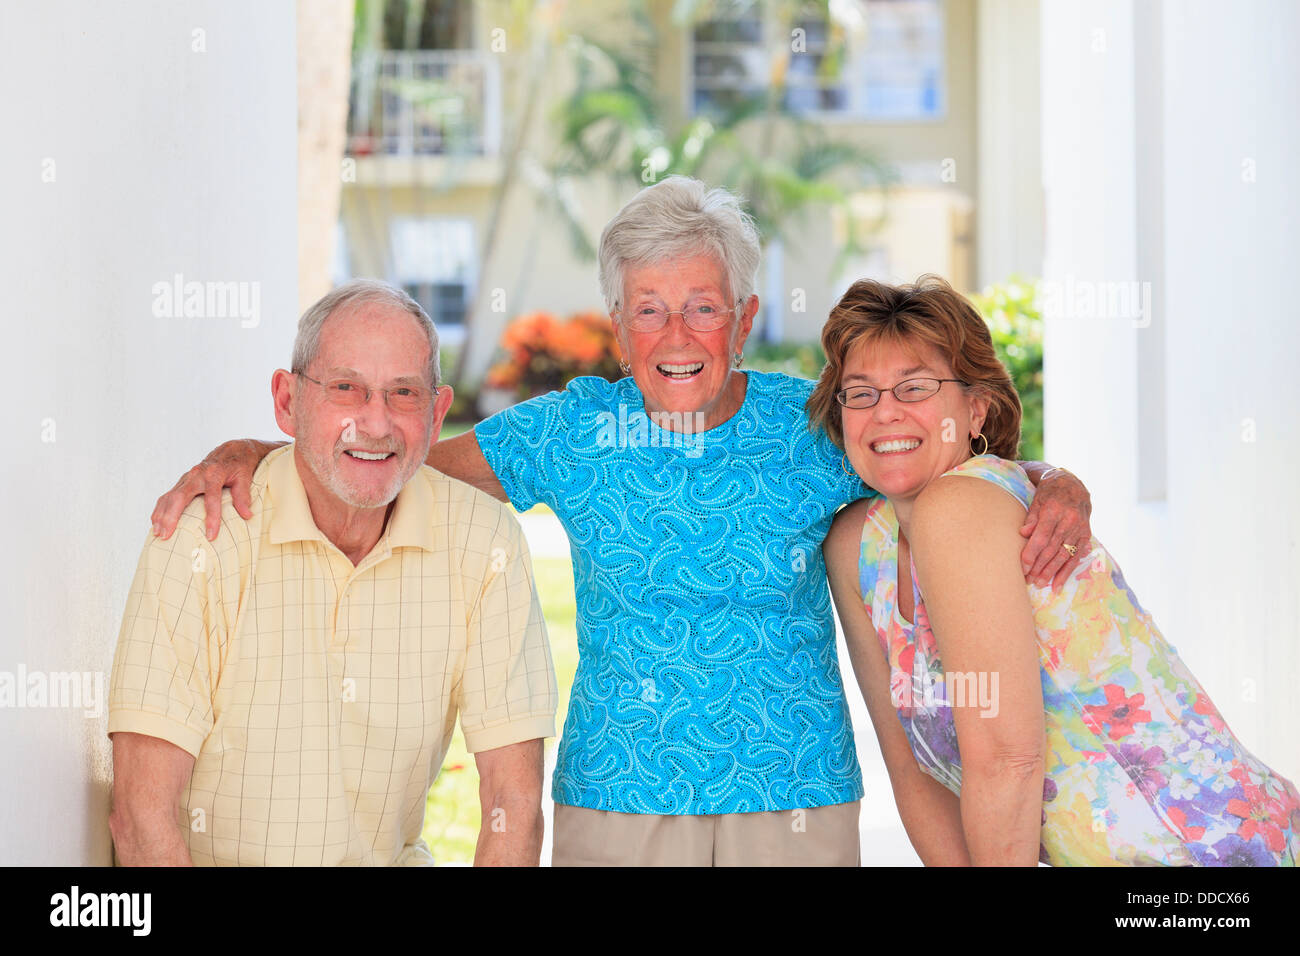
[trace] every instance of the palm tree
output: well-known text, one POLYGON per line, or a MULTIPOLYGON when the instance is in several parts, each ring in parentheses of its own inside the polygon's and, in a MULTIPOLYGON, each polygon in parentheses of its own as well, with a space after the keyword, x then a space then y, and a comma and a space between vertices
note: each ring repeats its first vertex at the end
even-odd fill
MULTIPOLYGON (((588 35, 573 35, 568 42, 577 81, 571 94, 556 112, 561 147, 541 178, 541 198, 568 228, 576 254, 594 258, 594 243, 584 230, 564 184, 604 176, 638 187, 680 173, 726 187, 746 199, 765 247, 784 241, 812 207, 846 207, 852 192, 891 183, 893 173, 871 151, 833 137, 789 107, 785 80, 793 50, 787 45, 773 47, 768 88, 749 97, 741 97, 714 115, 696 115, 674 125, 654 85, 655 38, 648 17, 633 17, 640 33, 611 42, 588 35)), ((830 22, 829 2, 800 3, 789 0, 761 0, 753 5, 775 20, 774 33, 787 36, 792 24, 811 14, 830 22)), ((691 30, 697 20, 710 16, 717 4, 679 1, 675 9, 675 25, 691 30)), ((857 216, 843 216, 849 230, 832 272, 845 257, 862 251, 864 235, 853 231, 857 216)), ((836 71, 842 58, 844 37, 832 31, 821 62, 823 71, 836 71)))
MULTIPOLYGON (((677 172, 729 188, 746 199, 765 246, 782 241, 811 208, 845 205, 853 191, 889 181, 888 171, 870 152, 831 136, 787 107, 785 77, 792 50, 774 48, 770 80, 762 94, 735 102, 718 115, 678 118, 656 90, 654 72, 659 43, 645 0, 629 0, 617 17, 579 23, 580 11, 569 11, 561 0, 504 0, 494 8, 510 36, 529 40, 510 77, 516 109, 506 130, 500 156, 500 179, 492 197, 477 262, 480 276, 493 274, 508 196, 517 186, 532 190, 550 219, 565 224, 575 254, 593 260, 596 243, 583 224, 576 186, 600 177, 636 188, 677 172), (535 139, 545 77, 552 77, 560 56, 568 56, 576 82, 550 118, 559 146, 548 156, 539 155, 535 139)), ((412 25, 421 21, 424 0, 357 0, 357 49, 378 48, 381 32, 414 45, 412 25), (406 17, 397 23, 394 8, 406 17)), ((466 334, 449 381, 464 386, 483 339, 496 336, 498 318, 487 309, 488 284, 479 282, 466 314, 466 334)), ((811 11, 830 23, 829 1, 754 0, 780 31, 811 11)), ((388 89, 431 113, 464 94, 427 79, 388 89)), ((691 30, 697 21, 713 15, 716 4, 676 0, 674 29, 691 30)), ((839 59, 835 36, 821 60, 823 70, 834 70, 839 59)), ((859 250, 862 236, 850 233, 840 256, 859 250)))

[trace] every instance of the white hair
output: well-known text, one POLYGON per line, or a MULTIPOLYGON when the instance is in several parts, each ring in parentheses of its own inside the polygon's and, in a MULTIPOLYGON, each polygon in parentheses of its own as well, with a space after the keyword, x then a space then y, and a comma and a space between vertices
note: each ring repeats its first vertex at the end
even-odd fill
POLYGON ((305 372, 318 354, 322 329, 326 321, 336 312, 358 305, 378 302, 404 310, 416 320, 427 335, 430 349, 428 374, 433 387, 440 384, 439 348, 437 332, 431 319, 419 304, 403 290, 387 283, 372 279, 354 279, 332 290, 305 311, 299 321, 293 351, 291 372, 305 372))
POLYGON ((710 189, 704 182, 683 176, 671 176, 638 192, 603 229, 599 246, 599 281, 608 312, 617 311, 622 303, 624 269, 627 264, 644 265, 705 254, 715 257, 725 272, 734 303, 747 301, 754 291, 761 250, 758 233, 750 216, 743 211, 739 199, 723 188, 710 189))

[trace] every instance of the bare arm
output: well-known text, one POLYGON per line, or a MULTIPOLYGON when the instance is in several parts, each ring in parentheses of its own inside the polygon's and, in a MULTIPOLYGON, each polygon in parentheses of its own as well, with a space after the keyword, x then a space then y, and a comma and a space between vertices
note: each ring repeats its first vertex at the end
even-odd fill
POLYGON ((1079 563, 1079 559, 1068 552, 1067 544, 1086 554, 1090 548, 1091 532, 1089 521, 1091 510, 1090 494, 1080 480, 1068 471, 1042 462, 1018 462, 1036 488, 1035 497, 1020 529, 1021 536, 1028 538, 1021 553, 1021 564, 1025 578, 1040 586, 1062 585, 1079 563))
POLYGON ((859 546, 867 501, 848 506, 838 514, 823 545, 831 591, 844 632, 853 669, 865 701, 889 775, 898 811, 913 846, 926 866, 950 866, 969 865, 958 797, 918 767, 891 699, 889 667, 863 602, 858 579, 859 546))
POLYGON ((508 498, 500 482, 481 451, 475 434, 472 429, 459 436, 432 444, 425 463, 443 473, 473 486, 508 504, 508 498))
POLYGON ((180 797, 192 774, 195 760, 188 752, 165 740, 136 733, 118 732, 112 736, 114 769, 113 802, 109 825, 119 862, 125 866, 191 866, 192 862, 181 829, 180 797))
POLYGON ((962 701, 949 689, 962 764, 961 817, 972 862, 977 865, 1036 865, 1039 854, 1044 770, 1045 728, 1038 650, 1032 610, 1019 564, 1021 505, 1011 496, 987 482, 952 475, 932 482, 915 503, 910 526, 913 558, 938 649, 947 674, 982 676, 992 701, 962 701))
MULTIPOLYGON (((232 503, 238 513, 246 519, 252 516, 250 495, 251 479, 262 459, 268 454, 287 443, 242 439, 222 443, 200 463, 186 472, 172 489, 158 499, 151 517, 154 534, 166 540, 172 534, 183 511, 195 497, 205 497, 205 528, 207 540, 215 540, 220 524, 222 489, 231 488, 232 503)), ((505 491, 481 451, 472 430, 455 438, 433 443, 425 463, 449 476, 472 485, 502 501, 508 501, 505 491)))
POLYGON ((475 753, 475 760, 480 777, 479 794, 481 809, 481 821, 474 866, 539 866, 544 827, 541 805, 543 766, 543 744, 540 738, 475 753))

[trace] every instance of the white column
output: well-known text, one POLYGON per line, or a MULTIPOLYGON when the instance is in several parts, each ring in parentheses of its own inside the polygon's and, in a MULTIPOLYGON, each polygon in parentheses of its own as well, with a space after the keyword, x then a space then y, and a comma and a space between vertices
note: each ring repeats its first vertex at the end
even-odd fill
POLYGON ((155 499, 219 440, 242 435, 277 437, 268 390, 274 367, 287 364, 297 315, 295 5, 238 0, 115 3, 56 1, 8 5, 0 13, 0 87, 6 91, 6 145, 0 152, 0 202, 5 221, 1 242, 8 341, 3 431, 9 443, 0 494, 6 513, 6 549, 0 564, 0 602, 8 619, 0 639, 0 696, 6 679, 21 698, 0 706, 0 841, 5 864, 107 865, 111 859, 107 819, 111 763, 102 702, 125 602, 155 499), (35 686, 55 673, 83 676, 68 686, 96 698, 64 706, 36 706, 35 686), (179 278, 204 290, 192 308, 163 299, 179 278))
POLYGON ((1046 436, 1048 457, 1077 471, 1094 491, 1096 533, 1118 558, 1133 589, 1221 710, 1229 725, 1256 755, 1295 780, 1300 773, 1300 613, 1300 501, 1295 492, 1300 459, 1300 375, 1300 308, 1290 282, 1300 238, 1300 183, 1293 172, 1300 149, 1300 100, 1295 63, 1300 60, 1300 7, 1285 0, 1257 0, 1229 5, 1208 0, 1089 3, 1064 1, 1042 5, 1043 147, 1046 200, 1046 275, 1061 305, 1046 332, 1046 436), (1136 281, 1137 298, 1102 300, 1127 293, 1136 281))

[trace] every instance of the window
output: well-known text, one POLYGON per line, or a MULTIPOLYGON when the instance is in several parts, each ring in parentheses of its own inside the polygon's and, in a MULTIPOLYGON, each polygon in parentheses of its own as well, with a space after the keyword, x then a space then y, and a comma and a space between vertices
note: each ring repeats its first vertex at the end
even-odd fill
POLYGON ((830 21, 816 14, 796 16, 788 33, 755 5, 724 8, 713 18, 696 23, 692 37, 693 106, 697 113, 720 113, 766 93, 773 76, 785 61, 784 106, 792 112, 888 122, 938 120, 944 116, 944 45, 942 0, 832 0, 830 21))
POLYGON ((452 331, 449 341, 456 338, 456 334, 463 325, 473 292, 476 275, 476 259, 472 223, 468 220, 425 217, 394 217, 390 226, 393 261, 393 281, 419 302, 441 331, 452 331))
POLYGON ((334 243, 331 267, 331 275, 333 284, 337 286, 349 280, 352 274, 349 264, 350 256, 347 233, 342 218, 335 224, 334 237, 334 243))
POLYGON ((402 0, 372 0, 356 25, 348 119, 348 148, 350 155, 431 156, 435 155, 496 156, 500 145, 501 121, 500 56, 474 43, 474 6, 459 0, 423 0, 418 4, 402 0))

